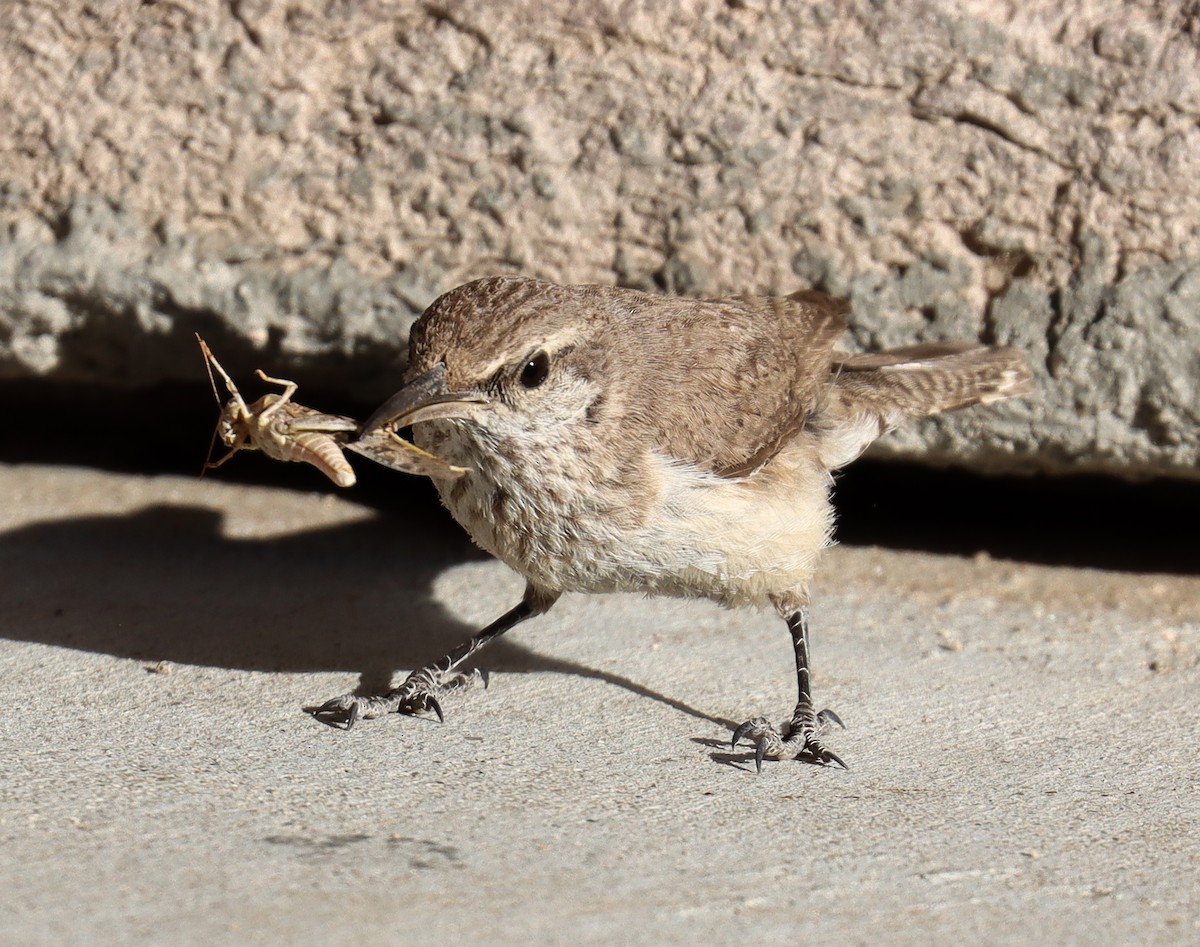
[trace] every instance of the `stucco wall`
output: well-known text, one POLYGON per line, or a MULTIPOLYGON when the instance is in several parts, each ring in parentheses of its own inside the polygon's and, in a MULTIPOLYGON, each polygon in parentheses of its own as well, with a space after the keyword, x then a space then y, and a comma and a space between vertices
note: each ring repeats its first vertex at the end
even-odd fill
POLYGON ((856 346, 901 345, 920 339, 976 338, 1025 346, 1039 374, 1038 398, 930 421, 889 439, 878 451, 991 467, 1198 476, 1200 433, 1200 23, 1188 4, 1102 2, 559 3, 201 2, 57 4, 22 0, 5 6, 0 65, 0 376, 139 386, 199 376, 194 330, 200 329, 236 370, 258 365, 280 374, 297 369, 371 399, 391 393, 411 320, 439 291, 497 271, 705 295, 740 292, 782 293, 810 285, 853 300, 856 346))

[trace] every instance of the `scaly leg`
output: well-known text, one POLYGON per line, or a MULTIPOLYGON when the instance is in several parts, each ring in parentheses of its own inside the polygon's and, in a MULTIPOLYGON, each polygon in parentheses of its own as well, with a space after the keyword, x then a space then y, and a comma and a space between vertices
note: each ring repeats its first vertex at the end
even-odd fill
POLYGON ((831 722, 844 727, 838 715, 829 709, 815 712, 812 700, 809 668, 808 613, 807 606, 802 606, 786 619, 794 647, 798 687, 798 700, 791 719, 782 727, 782 733, 763 717, 757 717, 742 724, 734 732, 731 745, 735 748, 745 736, 754 741, 756 766, 761 773, 763 759, 803 759, 822 764, 835 763, 847 769, 848 765, 838 756, 824 746, 820 739, 831 722))
POLYGON ((344 722, 344 729, 350 730, 359 719, 370 719, 394 712, 412 715, 431 711, 442 721, 444 717, 437 695, 467 686, 476 678, 455 670, 467 659, 491 641, 527 619, 546 612, 558 597, 557 593, 544 593, 529 586, 521 603, 490 624, 479 633, 438 660, 413 672, 399 686, 382 696, 361 696, 346 694, 328 701, 314 711, 313 715, 330 723, 344 722))

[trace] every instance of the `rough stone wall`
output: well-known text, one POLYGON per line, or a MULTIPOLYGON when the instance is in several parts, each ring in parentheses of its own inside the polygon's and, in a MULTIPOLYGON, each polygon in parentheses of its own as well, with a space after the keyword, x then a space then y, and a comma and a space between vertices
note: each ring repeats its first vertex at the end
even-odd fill
POLYGON ((1105 0, 653 3, 456 2, 185 0, 75 4, 14 0, 0 11, 0 378, 35 377, 133 386, 197 375, 192 330, 201 329, 238 370, 256 364, 281 374, 298 367, 374 399, 390 392, 409 322, 439 291, 496 271, 704 295, 751 291, 779 294, 810 285, 853 300, 856 346, 902 345, 921 339, 976 338, 1025 346, 1040 375, 1037 399, 933 420, 890 438, 879 451, 993 467, 1200 476, 1200 19, 1196 4, 1105 0))

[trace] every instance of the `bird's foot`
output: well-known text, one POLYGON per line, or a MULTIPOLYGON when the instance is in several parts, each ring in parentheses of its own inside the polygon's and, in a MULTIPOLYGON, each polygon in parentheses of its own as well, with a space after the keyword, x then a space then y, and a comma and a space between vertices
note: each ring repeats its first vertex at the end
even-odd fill
POLYGON ((836 713, 828 709, 815 713, 810 709, 798 708, 791 720, 783 726, 782 733, 764 717, 756 717, 742 724, 733 732, 732 747, 736 748, 743 738, 749 738, 755 746, 755 759, 757 770, 761 772, 763 759, 796 759, 823 765, 835 763, 849 770, 848 765, 836 754, 823 745, 820 738, 831 724, 844 725, 836 713))
POLYGON ((332 699, 311 711, 314 717, 332 725, 342 724, 344 729, 350 730, 359 719, 372 719, 392 712, 415 716, 432 712, 443 723, 444 715, 438 698, 450 692, 472 686, 479 681, 487 686, 487 674, 477 669, 470 673, 444 672, 435 667, 428 667, 412 672, 405 681, 385 695, 377 696, 343 695, 332 699))

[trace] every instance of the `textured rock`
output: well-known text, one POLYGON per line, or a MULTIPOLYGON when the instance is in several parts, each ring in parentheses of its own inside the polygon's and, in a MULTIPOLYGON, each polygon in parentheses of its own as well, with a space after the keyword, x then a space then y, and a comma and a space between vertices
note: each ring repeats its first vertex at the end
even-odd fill
POLYGON ((234 356, 283 373, 299 364, 370 399, 388 390, 410 321, 437 293, 475 276, 512 271, 566 282, 602 282, 705 295, 742 291, 783 293, 809 284, 853 300, 859 346, 972 336, 1027 346, 1040 372, 1040 399, 932 421, 889 439, 879 451, 980 465, 1197 477, 1200 460, 1200 20, 1188 4, 1080 3, 774 3, 745 0, 702 11, 648 3, 340 3, 198 2, 93 4, 78 10, 17 0, 0 37, 0 348, 0 375, 134 385, 196 376, 195 328, 234 356))

